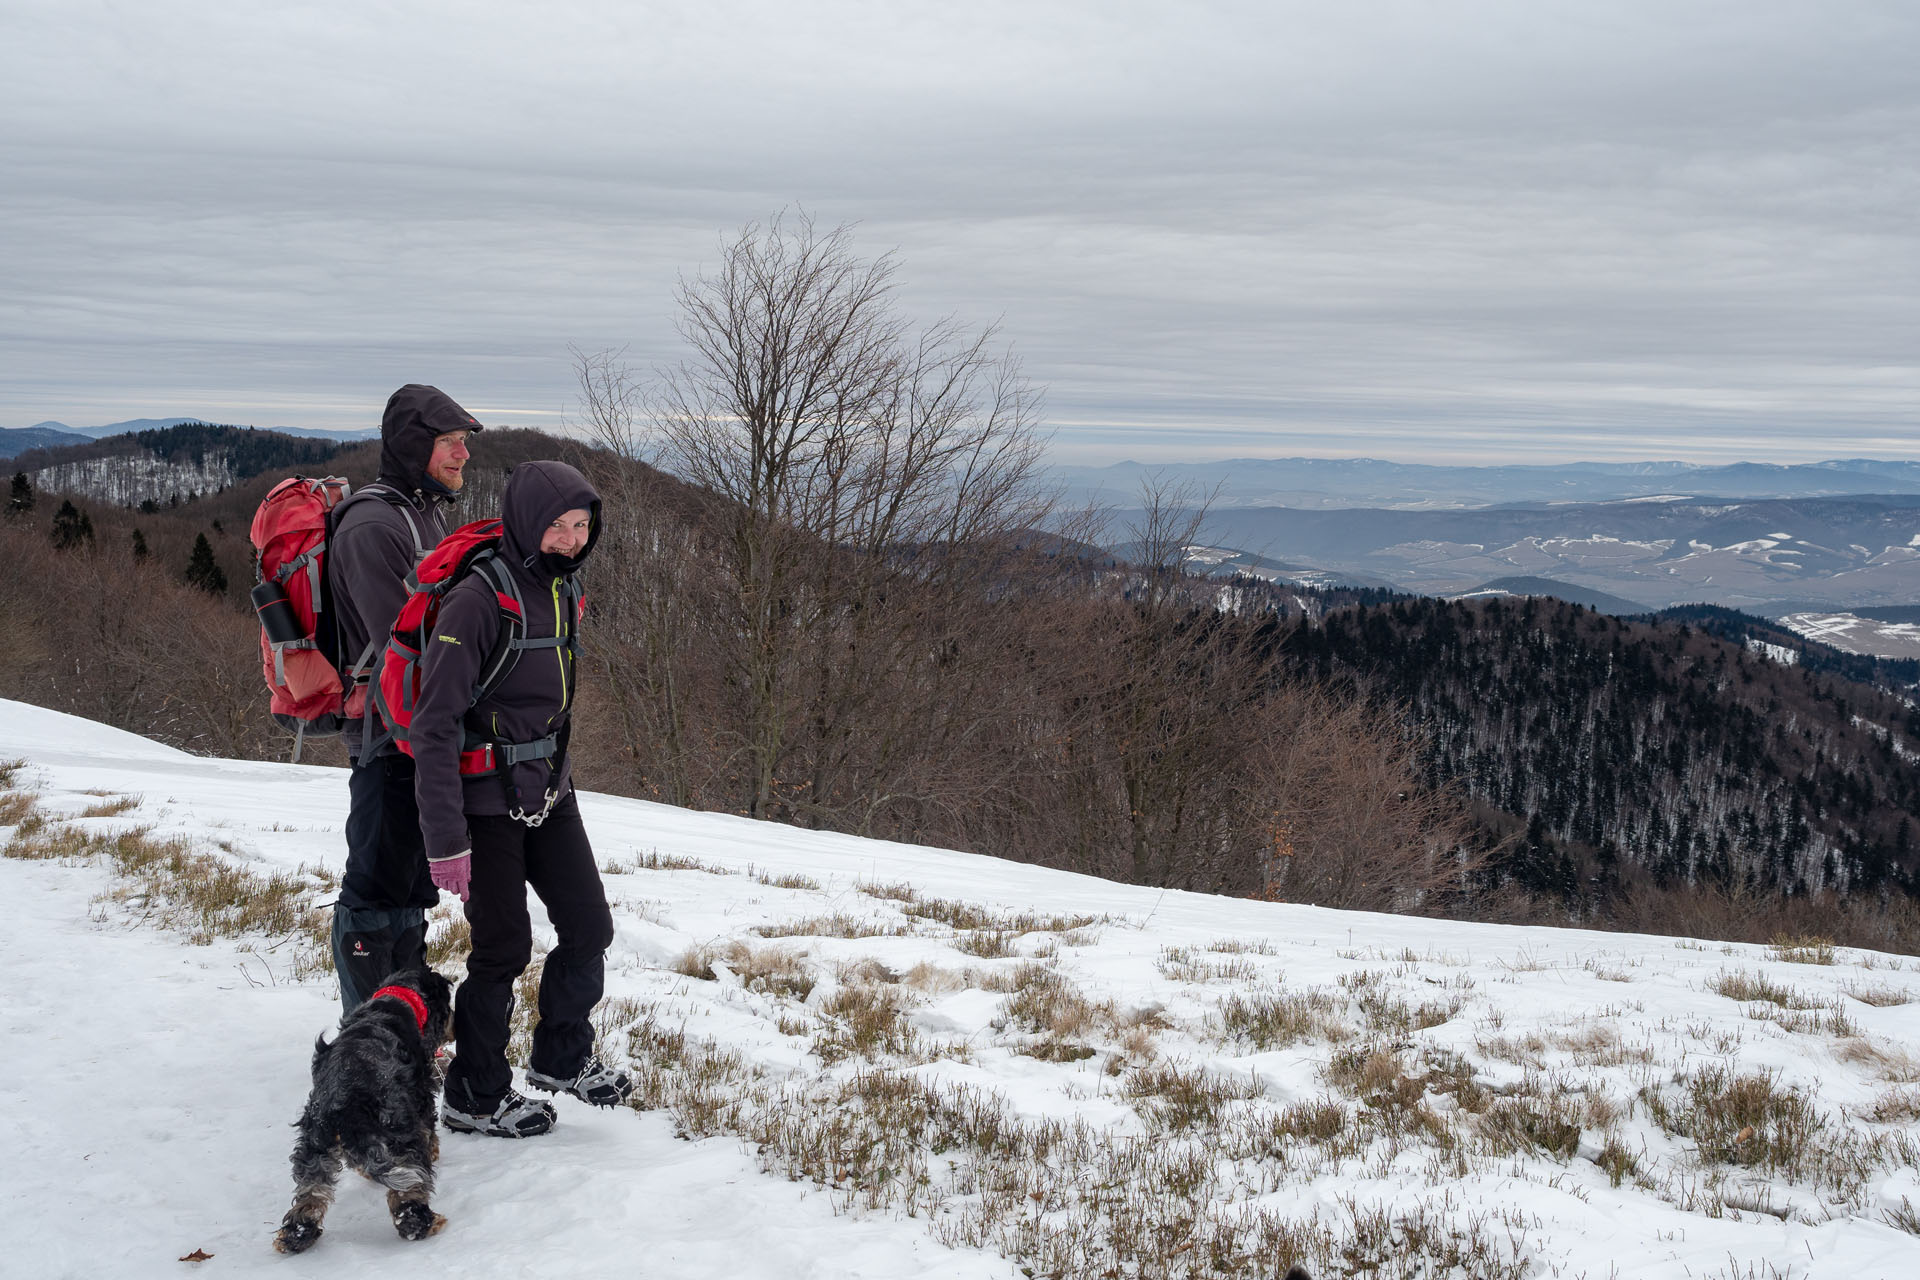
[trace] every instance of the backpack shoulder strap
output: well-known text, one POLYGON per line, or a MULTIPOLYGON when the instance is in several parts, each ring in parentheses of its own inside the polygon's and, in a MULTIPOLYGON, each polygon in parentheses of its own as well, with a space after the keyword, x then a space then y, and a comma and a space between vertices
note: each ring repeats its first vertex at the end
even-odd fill
POLYGON ((520 653, 527 647, 524 602, 517 584, 491 551, 480 554, 470 565, 471 571, 483 579, 494 591, 499 607, 500 627, 494 646, 482 667, 470 704, 476 705, 500 685, 517 662, 520 653))
POLYGON ((413 546, 413 559, 416 566, 423 560, 430 549, 424 541, 419 515, 406 495, 380 479, 362 486, 338 503, 330 514, 329 531, 334 527, 347 507, 364 496, 377 497, 402 513, 410 534, 413 546))
MULTIPOLYGON (((377 498, 402 512, 413 546, 413 563, 417 568, 430 549, 425 545, 417 512, 405 495, 384 482, 376 480, 350 490, 327 512, 324 547, 330 545, 347 508, 367 497, 377 498)), ((357 685, 367 683, 385 645, 387 637, 376 632, 370 635, 366 645, 343 674, 343 681, 350 691, 357 685)), ((415 585, 410 574, 407 585, 411 591, 415 585)), ((333 625, 340 626, 337 616, 333 625)))

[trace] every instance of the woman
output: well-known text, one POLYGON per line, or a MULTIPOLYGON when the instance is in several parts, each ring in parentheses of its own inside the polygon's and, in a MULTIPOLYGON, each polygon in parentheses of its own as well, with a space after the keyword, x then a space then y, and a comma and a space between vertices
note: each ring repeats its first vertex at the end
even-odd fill
POLYGON ((507 481, 502 506, 503 535, 498 555, 450 587, 420 658, 421 686, 411 732, 422 831, 434 884, 462 897, 473 936, 467 977, 458 990, 453 1021, 458 1051, 447 1073, 441 1120, 453 1130, 514 1138, 546 1133, 557 1119, 553 1105, 517 1094, 506 1056, 515 981, 530 963, 531 937, 526 891, 530 886, 545 906, 559 940, 544 962, 527 1083, 599 1106, 617 1105, 633 1088, 628 1076, 598 1060, 589 1015, 603 994, 603 955, 612 938, 612 918, 572 789, 566 751, 574 680, 574 633, 580 610, 576 574, 601 532, 600 498, 580 473, 562 462, 538 461, 517 466, 507 481), (526 629, 507 674, 475 704, 470 700, 503 634, 503 611, 518 606, 526 629), (489 772, 461 774, 463 754, 470 767, 491 765, 489 772))

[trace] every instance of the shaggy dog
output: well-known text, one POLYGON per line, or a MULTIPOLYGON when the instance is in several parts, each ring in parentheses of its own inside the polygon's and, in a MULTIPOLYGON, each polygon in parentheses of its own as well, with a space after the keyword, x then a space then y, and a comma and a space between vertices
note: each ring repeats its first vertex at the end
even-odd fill
POLYGON ((428 1206, 437 1155, 434 1054, 450 1035, 451 986, 445 978, 427 967, 394 972, 369 1000, 346 1016, 334 1041, 317 1038, 311 1069, 313 1088, 296 1128, 300 1132, 291 1156, 295 1187, 293 1202, 273 1243, 280 1253, 298 1254, 316 1243, 344 1163, 388 1189, 387 1201, 393 1224, 402 1238, 415 1241, 438 1232, 446 1222, 428 1206))

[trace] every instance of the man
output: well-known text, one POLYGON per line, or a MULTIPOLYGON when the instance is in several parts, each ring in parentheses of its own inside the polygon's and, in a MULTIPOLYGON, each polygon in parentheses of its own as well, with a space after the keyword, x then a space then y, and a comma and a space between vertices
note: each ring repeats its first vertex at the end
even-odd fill
POLYGON ((434 386, 410 384, 393 393, 383 414, 379 476, 336 509, 329 544, 329 581, 338 628, 339 656, 350 691, 343 737, 350 760, 350 810, 346 828, 348 859, 333 917, 332 942, 343 1007, 348 1012, 364 1002, 388 973, 425 962, 426 911, 439 896, 430 876, 418 820, 413 760, 394 748, 367 704, 366 681, 377 676, 380 655, 407 592, 406 579, 448 531, 442 508, 455 501, 462 486, 468 438, 482 426, 458 404, 434 386))

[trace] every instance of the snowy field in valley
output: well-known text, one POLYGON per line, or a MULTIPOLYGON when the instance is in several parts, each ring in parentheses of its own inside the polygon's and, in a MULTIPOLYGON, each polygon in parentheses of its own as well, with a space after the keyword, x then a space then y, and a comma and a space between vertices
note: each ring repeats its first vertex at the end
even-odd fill
MULTIPOLYGON (((449 1228, 418 1245, 395 1237, 376 1189, 349 1174, 313 1252, 283 1259, 268 1244, 289 1199, 288 1155, 313 1039, 338 1013, 310 931, 342 860, 343 771, 192 757, 70 716, 0 701, 0 762, 21 761, 0 801, 0 883, 11 917, 0 937, 9 1165, 0 1196, 0 1274, 25 1277, 236 1275, 769 1277, 1276 1276, 1296 1256, 1318 1276, 1910 1279, 1920 1263, 1920 961, 1809 943, 1777 948, 1392 917, 1138 888, 979 856, 836 836, 590 794, 581 802, 616 910, 601 1046, 633 1063, 647 1109, 595 1112, 564 1099, 554 1133, 521 1143, 444 1134, 435 1201, 449 1228), (288 912, 240 930, 213 890, 233 876, 288 912)), ((456 914, 443 905, 434 929, 458 975, 456 914)))
POLYGON ((1898 659, 1920 658, 1920 625, 1878 621, 1850 613, 1794 613, 1779 618, 1782 625, 1809 639, 1826 643, 1845 652, 1898 659))

